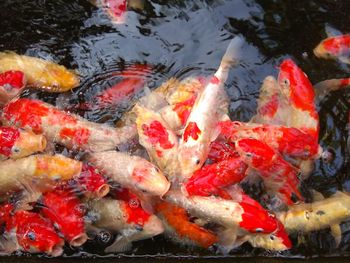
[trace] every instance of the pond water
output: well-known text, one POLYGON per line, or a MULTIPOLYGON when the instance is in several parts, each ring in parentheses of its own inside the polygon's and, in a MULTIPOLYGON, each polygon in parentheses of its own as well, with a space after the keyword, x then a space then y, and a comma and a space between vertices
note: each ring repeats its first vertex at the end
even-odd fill
MULTIPOLYGON (((311 51, 321 40, 327 37, 327 32, 348 33, 350 28, 350 1, 325 0, 313 1, 277 0, 194 0, 190 1, 170 0, 144 0, 143 10, 128 10, 125 24, 114 24, 102 9, 96 7, 86 0, 75 1, 71 0, 1 0, 0 5, 0 50, 10 50, 23 54, 49 59, 78 71, 82 79, 82 86, 66 94, 57 95, 35 92, 25 95, 39 98, 54 104, 68 103, 72 105, 91 100, 99 92, 105 89, 117 81, 113 73, 135 63, 151 64, 154 72, 148 79, 148 86, 153 89, 172 76, 182 79, 191 75, 210 75, 215 71, 230 40, 237 34, 241 34, 245 40, 241 64, 231 71, 226 86, 231 102, 230 107, 230 115, 232 119, 247 121, 255 114, 260 85, 267 75, 277 76, 277 67, 284 58, 293 58, 309 77, 312 83, 331 78, 349 77, 350 68, 342 63, 317 59, 311 51)), ((350 176, 349 155, 347 147, 348 130, 349 92, 344 91, 331 94, 318 104, 321 124, 320 143, 325 149, 332 148, 337 156, 330 164, 318 159, 315 171, 305 183, 305 187, 313 188, 328 196, 337 190, 350 191, 350 176)), ((342 223, 343 235, 341 245, 336 249, 328 230, 312 233, 303 237, 296 235, 292 236, 293 244, 300 244, 287 252, 276 253, 268 252, 245 245, 231 252, 233 256, 255 256, 259 255, 292 257, 296 256, 307 257, 318 255, 344 255, 350 253, 350 223, 342 223)), ((147 255, 174 255, 215 256, 215 252, 183 247, 168 241, 161 236, 150 240, 135 243, 133 251, 128 254, 147 255)), ((124 111, 130 108, 130 103, 122 107, 95 111, 76 111, 91 121, 112 123, 116 122, 124 111)), ((101 255, 103 246, 89 241, 81 250, 66 249, 66 255, 86 255, 85 251, 89 253, 101 255)))

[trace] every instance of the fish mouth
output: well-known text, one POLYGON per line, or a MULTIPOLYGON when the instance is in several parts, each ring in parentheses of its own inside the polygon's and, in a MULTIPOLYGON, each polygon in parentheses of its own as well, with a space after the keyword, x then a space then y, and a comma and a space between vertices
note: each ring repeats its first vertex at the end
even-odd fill
POLYGON ((96 196, 97 198, 101 198, 105 196, 109 193, 110 189, 110 186, 108 184, 104 184, 102 185, 98 188, 96 192, 96 196))
POLYGON ((63 248, 64 242, 65 241, 61 240, 62 241, 57 244, 53 245, 49 250, 48 252, 47 250, 47 254, 53 257, 57 257, 62 255, 63 253, 63 248))
POLYGON ((72 239, 69 243, 71 246, 78 247, 82 245, 87 241, 88 237, 86 233, 82 233, 78 235, 73 238, 72 239))

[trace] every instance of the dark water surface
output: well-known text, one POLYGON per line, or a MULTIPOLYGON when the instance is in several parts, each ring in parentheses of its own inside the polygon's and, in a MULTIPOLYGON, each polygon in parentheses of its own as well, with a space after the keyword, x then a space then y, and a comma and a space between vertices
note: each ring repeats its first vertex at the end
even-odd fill
MULTIPOLYGON (((128 11, 125 25, 114 25, 102 10, 91 5, 89 1, 57 0, 0 0, 0 50, 11 50, 19 53, 53 60, 70 68, 76 69, 82 77, 82 85, 74 91, 58 96, 38 92, 30 94, 51 103, 76 103, 91 100, 95 94, 113 84, 112 73, 134 63, 146 63, 154 66, 154 72, 148 82, 149 88, 155 88, 170 77, 175 76, 181 79, 191 75, 209 75, 215 71, 230 40, 237 34, 242 34, 245 39, 243 59, 240 65, 232 71, 226 85, 231 101, 230 114, 233 119, 247 121, 256 113, 256 100, 262 80, 268 75, 277 76, 277 67, 284 58, 291 57, 306 72, 313 83, 330 78, 350 77, 350 67, 337 62, 318 59, 313 56, 312 49, 327 36, 326 31, 348 33, 350 29, 350 1, 325 0, 321 1, 285 0, 193 0, 145 1, 144 10, 128 11)), ((327 196, 337 190, 350 191, 350 176, 349 155, 346 142, 348 135, 347 127, 349 106, 348 102, 349 92, 335 92, 319 103, 321 126, 320 142, 322 147, 335 149, 336 157, 335 161, 329 164, 319 160, 311 177, 305 182, 305 186, 316 189, 327 196)), ((288 252, 274 253, 244 245, 230 254, 240 256, 255 256, 310 257, 320 255, 346 255, 350 253, 350 222, 342 224, 343 237, 340 245, 337 249, 328 230, 312 233, 304 237, 304 242, 296 235, 292 236, 293 244, 301 244, 288 252)), ((153 240, 135 243, 133 251, 128 254, 145 255, 172 255, 215 256, 215 252, 182 247, 158 237, 153 240)), ((99 112, 78 112, 89 120, 114 123, 130 105, 116 109, 105 109, 99 112)), ((102 255, 102 247, 90 242, 83 249, 90 253, 102 255)), ((88 256, 85 252, 71 250, 67 247, 67 255, 88 256)))

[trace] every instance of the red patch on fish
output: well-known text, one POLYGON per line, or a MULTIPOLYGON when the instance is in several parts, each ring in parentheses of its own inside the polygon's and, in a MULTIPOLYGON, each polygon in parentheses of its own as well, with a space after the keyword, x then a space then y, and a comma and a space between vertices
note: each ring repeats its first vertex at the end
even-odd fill
POLYGON ((266 103, 259 108, 259 114, 265 116, 272 118, 276 113, 278 109, 279 104, 278 95, 279 94, 274 94, 267 103, 266 103))
POLYGON ((50 125, 74 125, 77 123, 77 119, 73 116, 68 113, 59 110, 54 108, 49 108, 48 121, 50 125))
POLYGON ((6 85, 10 88, 16 89, 20 89, 24 87, 25 85, 25 77, 23 72, 19 71, 14 71, 10 70, 12 71, 8 71, 1 73, 0 74, 0 86, 1 86, 5 87, 6 85))
POLYGON ((228 159, 228 158, 237 157, 239 156, 236 150, 235 151, 235 147, 234 143, 221 141, 215 141, 211 143, 210 147, 210 151, 208 155, 208 158, 213 161, 216 162, 217 162, 228 159))
POLYGON ((12 152, 12 148, 16 142, 19 137, 20 137, 20 133, 18 129, 17 128, 9 127, 0 127, 0 154, 4 155, 8 157, 10 156, 12 152))
POLYGON ((42 118, 47 116, 49 113, 49 108, 44 105, 39 101, 23 98, 11 102, 6 105, 3 109, 3 117, 9 121, 22 128, 31 128, 34 132, 38 133, 42 133, 42 118))
POLYGON ((49 219, 58 226, 60 232, 64 235, 65 239, 69 242, 78 236, 84 233, 84 218, 83 220, 84 213, 81 202, 74 194, 71 189, 57 189, 50 192, 44 193, 42 201, 43 206, 42 211, 43 215, 49 219))
POLYGON ((315 103, 314 105, 315 97, 315 93, 312 85, 305 73, 290 59, 286 59, 280 64, 279 82, 285 80, 289 81, 290 91, 290 99, 292 103, 296 108, 310 112, 315 111, 315 103))
POLYGON ((200 134, 201 134, 201 130, 200 130, 195 122, 189 122, 188 125, 187 125, 183 135, 184 141, 187 142, 189 138, 190 137, 191 137, 195 140, 197 140, 198 139, 200 134))
POLYGON ((42 217, 37 213, 25 211, 17 211, 12 218, 14 227, 15 227, 16 231, 17 240, 19 244, 24 250, 29 251, 33 248, 40 252, 47 252, 52 251, 52 248, 56 245, 63 245, 63 241, 55 231, 52 223, 48 220, 42 217))
POLYGON ((210 79, 210 83, 216 85, 217 85, 221 82, 220 81, 216 76, 214 76, 210 79))
POLYGON ((90 130, 86 128, 61 128, 59 136, 64 140, 71 140, 73 144, 78 145, 82 145, 87 144, 91 133, 90 134, 90 130))
POLYGON ((102 4, 104 8, 105 7, 112 18, 114 20, 119 23, 122 22, 124 13, 126 12, 127 8, 127 1, 125 0, 102 0, 102 4))
POLYGON ((244 212, 242 214, 242 220, 239 225, 246 230, 250 232, 257 233, 259 232, 264 233, 270 233, 276 230, 278 226, 276 218, 268 213, 258 202, 248 196, 249 195, 242 194, 242 201, 238 204, 243 208, 244 212))
POLYGON ((159 144, 160 147, 164 149, 171 149, 174 145, 169 140, 169 135, 167 129, 160 122, 155 120, 150 123, 150 125, 144 124, 142 125, 142 129, 145 136, 147 136, 150 143, 155 146, 155 145, 159 144))
POLYGON ((344 78, 346 79, 342 79, 339 86, 342 87, 342 88, 347 86, 350 85, 350 78, 344 78))
POLYGON ((330 53, 334 55, 340 55, 344 50, 348 50, 350 47, 350 35, 339 35, 341 36, 336 36, 325 39, 322 43, 322 44, 326 50, 330 53))
POLYGON ((194 94, 188 99, 182 102, 180 102, 174 105, 173 109, 177 114, 180 120, 182 125, 183 125, 186 123, 189 116, 191 112, 191 110, 196 100, 197 96, 198 95, 194 94))
POLYGON ((98 172, 96 168, 92 166, 87 164, 83 164, 82 169, 82 171, 78 178, 78 182, 83 189, 89 192, 95 193, 96 192, 104 185, 108 183, 107 182, 105 178, 98 172))

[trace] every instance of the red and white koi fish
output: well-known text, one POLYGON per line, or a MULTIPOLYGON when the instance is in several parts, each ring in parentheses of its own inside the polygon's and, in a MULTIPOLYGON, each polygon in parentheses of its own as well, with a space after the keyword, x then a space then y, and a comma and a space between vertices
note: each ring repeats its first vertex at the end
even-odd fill
POLYGON ((288 113, 288 104, 287 100, 282 98, 281 94, 281 90, 279 89, 277 80, 271 76, 267 76, 264 80, 259 92, 259 97, 257 101, 257 115, 253 116, 250 122, 254 123, 283 125, 285 121, 286 116, 288 113))
POLYGON ((17 159, 25 157, 30 155, 34 153, 43 151, 46 147, 46 139, 43 135, 39 135, 32 133, 34 132, 27 131, 12 127, 0 127, 0 160, 9 158, 13 159, 17 159))
POLYGON ((170 184, 160 170, 150 162, 138 156, 131 156, 126 153, 111 151, 105 151, 107 152, 93 153, 89 156, 89 161, 103 173, 114 181, 131 190, 136 193, 144 193, 157 196, 162 196, 170 189, 170 184))
POLYGON ((31 87, 36 87, 48 92, 64 92, 72 89, 78 86, 80 82, 79 78, 76 74, 62 66, 49 61, 33 57, 23 55, 19 55, 13 52, 0 52, 0 72, 3 72, 11 70, 19 71, 23 72, 27 80, 26 84, 31 87))
POLYGON ((131 127, 120 128, 120 129, 101 124, 91 122, 84 119, 79 116, 62 111, 47 103, 37 100, 23 98, 9 102, 4 108, 1 117, 4 124, 32 130, 36 133, 43 133, 48 141, 59 143, 70 149, 79 149, 89 151, 102 151, 114 149, 120 144, 127 141, 130 137, 128 132, 131 127))
POLYGON ((230 197, 224 189, 226 187, 240 182, 245 176, 248 166, 242 161, 240 157, 234 157, 232 158, 228 158, 216 163, 205 166, 195 172, 188 180, 184 185, 186 192, 190 195, 198 195, 205 196, 216 195, 222 198, 227 199, 231 199, 230 197))
POLYGON ((345 34, 347 35, 332 36, 323 40, 318 44, 314 50, 313 50, 316 57, 327 59, 338 59, 343 62, 349 64, 350 64, 350 58, 349 60, 350 50, 350 34, 345 34))
POLYGON ((2 73, 0 73, 0 106, 4 105, 5 104, 12 99, 20 94, 25 87, 26 83, 26 79, 24 73, 20 71, 10 70, 11 71, 6 71, 2 73))
POLYGON ((242 193, 237 194, 232 200, 228 200, 211 196, 194 196, 186 197, 180 190, 172 190, 165 196, 166 200, 176 205, 184 208, 193 216, 197 216, 201 218, 209 219, 210 221, 226 227, 234 229, 242 235, 248 232, 255 233, 270 233, 276 230, 277 226, 275 217, 269 214, 257 201, 242 193))
MULTIPOLYGON (((5 221, 5 230, 0 241, 0 251, 9 254, 17 250, 33 253, 45 253, 48 255, 56 257, 62 255, 63 251, 64 240, 57 234, 52 223, 37 213, 19 210, 14 212, 13 210, 12 212, 13 206, 6 208, 5 214, 7 214, 5 221)), ((0 208, 2 216, 4 214, 4 206, 0 208)))
POLYGON ((289 102, 291 111, 287 120, 287 126, 300 129, 312 135, 317 143, 318 142, 319 126, 319 118, 315 103, 315 92, 311 83, 305 73, 290 59, 286 59, 281 63, 278 81, 281 92, 289 102))
POLYGON ((190 243, 204 248, 208 248, 213 245, 219 240, 216 234, 190 221, 190 219, 185 209, 165 201, 161 201, 157 203, 155 209, 157 213, 162 220, 165 227, 165 233, 169 238, 174 239, 174 238, 181 243, 190 243))
POLYGON ((113 244, 106 248, 105 252, 113 253, 126 251, 131 249, 131 243, 135 241, 151 238, 164 232, 164 228, 160 219, 156 216, 147 212, 141 207, 140 202, 137 198, 128 199, 126 196, 126 200, 116 200, 108 198, 104 198, 99 200, 91 200, 87 203, 89 210, 88 217, 92 222, 93 226, 87 227, 98 232, 100 228, 109 230, 121 234, 116 239, 113 244))
POLYGON ((41 201, 42 206, 41 211, 43 215, 51 221, 71 246, 80 246, 86 242, 88 237, 85 232, 84 225, 84 210, 80 201, 70 189, 60 189, 56 188, 55 190, 43 194, 41 201))
POLYGON ((151 160, 163 171, 170 181, 176 180, 176 175, 179 169, 178 152, 178 139, 175 133, 172 131, 161 117, 160 115, 140 105, 136 105, 137 118, 136 122, 138 130, 140 144, 145 147, 151 160))
POLYGON ((296 128, 277 125, 246 123, 235 121, 224 121, 219 123, 222 135, 233 143, 241 138, 253 138, 261 141, 280 152, 281 154, 296 158, 305 159, 315 158, 319 156, 321 150, 318 144, 315 140, 315 138, 308 133, 306 133, 301 130, 296 128))
POLYGON ((332 91, 342 90, 346 88, 349 88, 350 84, 350 78, 343 78, 341 79, 332 79, 326 80, 319 82, 316 84, 314 86, 316 94, 318 100, 321 100, 332 91))
POLYGON ((287 162, 281 156, 265 143, 256 139, 244 138, 246 139, 241 139, 236 142, 236 149, 244 162, 254 169, 258 171, 265 184, 266 188, 276 194, 285 204, 290 205, 297 202, 299 200, 304 200, 298 188, 299 186, 299 181, 298 176, 299 170, 287 162))
POLYGON ((19 190, 34 191, 41 192, 45 190, 51 189, 59 183, 65 181, 75 178, 81 173, 82 163, 78 161, 59 155, 49 156, 51 155, 36 155, 16 160, 11 160, 11 159, 0 162, 0 194, 5 195, 19 190))
POLYGON ((77 179, 78 184, 85 196, 89 198, 101 198, 105 196, 109 193, 110 189, 110 187, 107 182, 106 178, 99 172, 97 168, 88 164, 83 164, 81 173, 77 179))
POLYGON ((238 51, 242 45, 243 41, 240 37, 236 36, 230 43, 217 71, 206 86, 203 91, 197 99, 188 118, 180 143, 179 150, 179 160, 181 167, 183 177, 186 178, 190 177, 194 171, 199 169, 203 164, 207 158, 209 151, 211 142, 215 140, 217 135, 216 132, 217 123, 221 116, 220 107, 221 103, 225 100, 225 96, 224 83, 227 78, 230 66, 237 63, 238 51))

